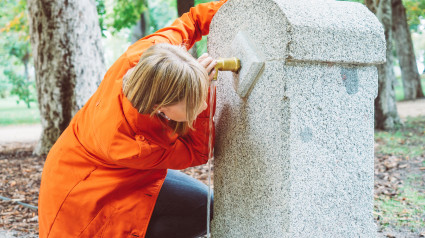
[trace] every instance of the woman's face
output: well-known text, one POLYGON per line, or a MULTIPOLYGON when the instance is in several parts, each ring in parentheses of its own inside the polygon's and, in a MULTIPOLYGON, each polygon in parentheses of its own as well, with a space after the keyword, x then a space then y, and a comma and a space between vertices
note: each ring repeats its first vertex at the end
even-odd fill
MULTIPOLYGON (((186 122, 187 120, 186 107, 186 102, 184 100, 172 105, 164 106, 158 109, 158 111, 162 112, 168 120, 169 119, 178 122, 186 122)), ((198 115, 207 108, 207 104, 205 100, 203 103, 199 110, 198 109, 197 115, 198 115)))

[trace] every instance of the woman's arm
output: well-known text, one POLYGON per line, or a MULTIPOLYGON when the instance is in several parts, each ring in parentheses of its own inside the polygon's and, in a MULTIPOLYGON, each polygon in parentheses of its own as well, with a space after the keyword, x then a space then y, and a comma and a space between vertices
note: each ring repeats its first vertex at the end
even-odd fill
POLYGON ((199 4, 195 7, 191 8, 190 11, 184 14, 179 18, 175 20, 173 24, 170 26, 157 31, 154 35, 162 36, 170 40, 170 43, 175 45, 186 44, 187 49, 189 49, 193 46, 195 42, 201 40, 202 36, 209 34, 209 27, 213 17, 218 10, 227 0, 221 0, 221 1, 199 4))
MULTIPOLYGON (((151 169, 182 169, 206 163, 208 160, 208 118, 203 118, 195 123, 196 130, 183 137, 178 137, 176 140, 172 141, 166 147, 162 142, 161 144, 151 141, 143 136, 136 136, 136 138, 121 138, 123 143, 114 145, 108 152, 108 164, 115 164, 119 166, 144 170, 151 169)), ((120 134, 121 137, 126 137, 126 135, 120 134)))
POLYGON ((189 50, 195 43, 201 39, 203 35, 207 35, 209 32, 209 27, 213 17, 218 10, 227 0, 221 0, 219 1, 199 4, 195 7, 191 8, 189 12, 184 14, 179 18, 175 20, 171 26, 161 29, 156 32, 141 39, 129 47, 126 53, 131 65, 137 64, 143 52, 151 45, 159 43, 169 43, 175 45, 185 44, 189 50))

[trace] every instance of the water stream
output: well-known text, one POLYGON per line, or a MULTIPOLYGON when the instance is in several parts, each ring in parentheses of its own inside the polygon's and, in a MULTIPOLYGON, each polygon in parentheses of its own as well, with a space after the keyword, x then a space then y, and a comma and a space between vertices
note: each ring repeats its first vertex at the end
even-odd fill
POLYGON ((210 210, 212 189, 211 186, 211 169, 213 161, 213 133, 211 133, 213 129, 213 108, 215 98, 216 82, 217 81, 211 81, 210 88, 209 87, 210 94, 210 98, 209 103, 210 107, 209 124, 209 131, 208 154, 208 160, 207 164, 208 172, 208 190, 207 211, 207 238, 211 238, 210 229, 210 210))

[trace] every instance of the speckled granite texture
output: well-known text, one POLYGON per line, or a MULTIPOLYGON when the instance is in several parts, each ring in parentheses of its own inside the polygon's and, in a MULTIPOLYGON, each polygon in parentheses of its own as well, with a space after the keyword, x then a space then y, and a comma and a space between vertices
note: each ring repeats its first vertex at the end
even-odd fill
POLYGON ((376 230, 373 220, 373 193, 374 99, 377 94, 377 71, 375 65, 385 60, 385 42, 382 28, 373 14, 361 4, 323 0, 229 0, 217 13, 211 25, 208 48, 213 57, 240 57, 243 64, 251 66, 238 74, 230 72, 220 72, 218 77, 216 122, 217 138, 215 150, 214 198, 214 215, 212 234, 213 238, 230 237, 271 237, 376 237, 376 230), (250 88, 245 95, 238 92, 238 83, 255 76, 252 87, 244 85, 244 89, 250 88), (264 63, 264 68, 258 71, 251 65, 264 63))

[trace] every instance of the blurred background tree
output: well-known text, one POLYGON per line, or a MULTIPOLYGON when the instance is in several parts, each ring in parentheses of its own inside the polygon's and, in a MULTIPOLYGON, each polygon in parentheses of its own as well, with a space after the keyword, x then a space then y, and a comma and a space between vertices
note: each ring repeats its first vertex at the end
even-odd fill
POLYGON ((386 130, 393 129, 401 126, 401 121, 398 114, 396 105, 395 86, 396 81, 395 78, 393 62, 393 46, 392 15, 391 0, 365 0, 365 4, 373 14, 374 13, 382 24, 385 36, 386 46, 386 63, 377 66, 378 72, 378 94, 375 100, 375 128, 386 130))
MULTIPOLYGON (((406 100, 420 98, 424 97, 423 87, 421 84, 421 77, 419 73, 417 62, 421 60, 423 53, 419 52, 419 57, 416 56, 411 35, 415 33, 423 34, 423 21, 425 21, 425 0, 341 0, 346 1, 358 2, 366 5, 377 17, 383 26, 387 43, 387 62, 377 67, 379 76, 378 85, 378 95, 375 101, 375 127, 379 129, 392 129, 400 126, 401 122, 397 112, 396 100, 404 99, 406 100), (403 82, 402 93, 398 92, 399 97, 396 94, 396 88, 400 88, 399 81, 403 82), (400 81, 394 72, 394 68, 400 71, 401 79, 400 81)), ((424 67, 425 62, 422 58, 422 67, 424 67)))
POLYGON ((419 98, 423 98, 424 96, 423 90, 421 84, 421 80, 417 65, 417 60, 415 54, 411 34, 411 29, 417 31, 418 29, 420 19, 425 16, 425 1, 421 0, 408 0, 403 4, 402 0, 391 0, 392 16, 392 25, 393 37, 401 71, 404 94, 404 99, 409 100, 419 98), (408 12, 404 5, 408 6, 408 12))
POLYGON ((106 70, 104 62, 104 50, 96 5, 94 0, 54 0, 28 0, 27 4, 30 34, 34 62, 36 86, 38 94, 38 102, 40 113, 42 129, 41 138, 34 152, 39 155, 46 155, 52 146, 67 127, 77 111, 83 106, 96 90, 102 79, 106 70))

